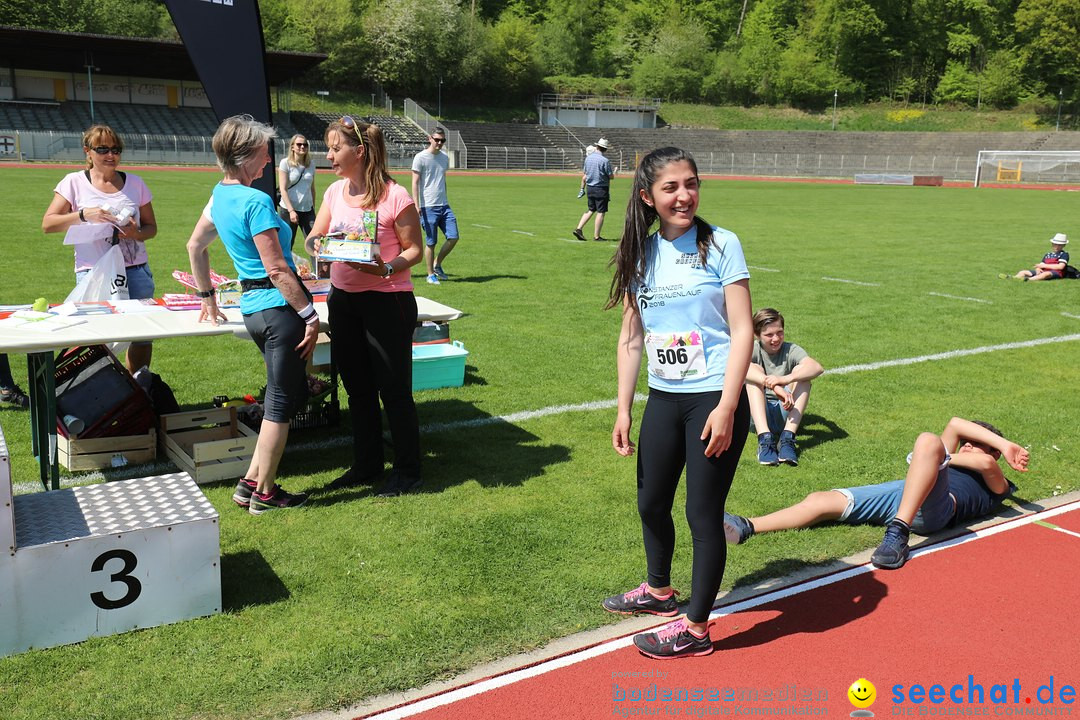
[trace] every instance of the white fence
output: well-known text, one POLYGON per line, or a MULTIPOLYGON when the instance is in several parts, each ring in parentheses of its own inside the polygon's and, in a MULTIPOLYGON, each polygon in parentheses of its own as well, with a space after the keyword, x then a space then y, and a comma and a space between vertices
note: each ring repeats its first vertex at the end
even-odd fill
MULTIPOLYGON (((211 137, 195 136, 135 134, 125 133, 123 137, 124 147, 123 159, 126 164, 148 163, 157 164, 214 165, 216 161, 212 148, 211 137)), ((82 147, 82 134, 75 132, 47 131, 19 131, 0 128, 0 138, 8 138, 10 142, 0 143, 0 157, 17 160, 80 163, 85 161, 85 153, 82 147)), ((393 168, 410 168, 415 150, 391 143, 387 145, 388 165, 393 168)), ((326 145, 321 139, 310 138, 310 151, 318 167, 331 167, 326 158, 326 145)), ((288 151, 288 138, 276 138, 275 143, 275 158, 284 157, 288 151)))
MULTIPOLYGON (((866 173, 923 175, 941 175, 947 180, 971 181, 977 170, 977 156, 897 154, 839 154, 717 151, 704 148, 690 148, 701 174, 744 176, 847 178, 866 173)), ((584 149, 474 145, 467 148, 458 132, 452 130, 454 167, 493 170, 580 171, 584 158, 584 149)), ((168 135, 124 134, 124 162, 131 163, 213 165, 215 161, 209 137, 168 135)), ((49 131, 28 132, 0 129, 0 158, 78 163, 84 160, 80 133, 49 131)), ((1065 162, 1037 172, 1033 163, 1025 165, 1022 177, 1024 183, 1080 184, 1080 162, 1065 162)), ((641 156, 641 151, 613 148, 607 156, 622 173, 631 173, 641 156)), ((410 168, 415 148, 388 144, 388 162, 391 168, 410 168)), ((436 121, 414 103, 407 101, 407 107, 416 117, 410 118, 429 131, 436 121)), ((328 167, 322 140, 311 138, 311 151, 319 167, 328 167)), ((287 151, 287 139, 276 139, 275 153, 280 159, 287 151)))
MULTIPOLYGON (((698 165, 699 172, 706 174, 795 177, 850 177, 858 173, 901 173, 925 175, 941 175, 948 179, 971 179, 975 166, 975 157, 900 155, 767 153, 755 152, 721 152, 700 149, 691 151, 698 165)), ((470 160, 468 167, 482 169, 557 170, 576 170, 581 168, 585 151, 530 147, 474 146, 469 156, 470 160)), ((643 153, 616 149, 609 152, 608 156, 613 165, 626 172, 635 168, 643 153)))

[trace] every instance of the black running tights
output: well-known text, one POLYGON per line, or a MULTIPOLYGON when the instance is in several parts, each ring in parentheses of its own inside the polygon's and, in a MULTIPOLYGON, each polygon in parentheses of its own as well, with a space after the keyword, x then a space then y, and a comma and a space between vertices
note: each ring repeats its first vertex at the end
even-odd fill
POLYGON ((692 588, 687 617, 691 622, 706 622, 723 578, 727 550, 723 527, 723 515, 726 500, 748 432, 750 410, 744 390, 734 414, 731 445, 720 457, 706 457, 703 452, 707 442, 700 439, 706 420, 720 400, 721 392, 673 393, 652 389, 642 418, 638 446, 638 505, 647 560, 649 584, 655 588, 670 585, 670 573, 675 544, 675 529, 671 513, 678 482, 685 466, 687 487, 686 515, 692 536, 693 550, 692 588))

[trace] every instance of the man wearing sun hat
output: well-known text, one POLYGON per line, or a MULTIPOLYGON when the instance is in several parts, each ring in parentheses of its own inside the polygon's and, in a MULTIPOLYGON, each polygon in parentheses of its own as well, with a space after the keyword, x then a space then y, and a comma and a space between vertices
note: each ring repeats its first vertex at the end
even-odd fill
POLYGON ((610 181, 614 174, 612 166, 606 155, 609 145, 606 138, 600 138, 595 144, 596 150, 585 159, 583 175, 588 203, 588 209, 582 216, 573 233, 578 240, 585 241, 582 229, 595 212, 596 216, 594 226, 594 240, 602 240, 601 231, 610 198, 610 181))
MULTIPOLYGON (((1052 247, 1033 268, 1020 270, 1013 278, 1028 281, 1036 281, 1058 279, 1063 278, 1070 259, 1069 253, 1064 249, 1068 242, 1066 234, 1058 232, 1051 240, 1052 247)), ((999 277, 1009 277, 1003 274, 999 277)))

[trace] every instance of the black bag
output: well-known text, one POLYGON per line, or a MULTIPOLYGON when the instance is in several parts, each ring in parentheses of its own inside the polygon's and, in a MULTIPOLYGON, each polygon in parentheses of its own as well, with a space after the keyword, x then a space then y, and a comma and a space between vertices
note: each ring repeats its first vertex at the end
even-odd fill
POLYGON ((1064 278, 1069 279, 1080 279, 1080 269, 1077 268, 1071 265, 1067 265, 1064 271, 1064 278))
POLYGON ((166 414, 176 413, 180 411, 180 407, 170 386, 162 379, 160 375, 151 372, 151 382, 149 392, 150 399, 155 411, 159 416, 166 414))

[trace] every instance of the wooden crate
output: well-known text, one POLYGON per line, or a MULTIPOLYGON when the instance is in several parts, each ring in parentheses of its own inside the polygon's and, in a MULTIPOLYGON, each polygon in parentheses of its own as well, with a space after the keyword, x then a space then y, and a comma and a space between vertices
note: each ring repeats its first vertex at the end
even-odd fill
POLYGON ((137 464, 155 461, 157 454, 157 434, 152 428, 145 434, 96 438, 85 438, 57 436, 58 462, 70 471, 78 471, 113 467, 114 457, 120 456, 126 460, 125 464, 137 464))
POLYGON ((197 483, 202 483, 242 477, 249 467, 257 439, 257 433, 238 421, 235 407, 218 408, 162 415, 160 419, 161 441, 166 455, 182 470, 188 472, 197 483))

